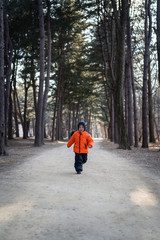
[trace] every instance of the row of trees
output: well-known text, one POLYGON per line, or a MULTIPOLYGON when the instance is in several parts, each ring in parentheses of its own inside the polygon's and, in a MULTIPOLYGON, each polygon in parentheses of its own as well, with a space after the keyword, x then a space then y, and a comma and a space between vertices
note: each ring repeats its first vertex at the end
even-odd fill
POLYGON ((158 122, 156 122, 156 115, 159 119, 159 107, 155 108, 159 100, 157 75, 160 58, 159 48, 160 44, 160 33, 159 0, 156 6, 149 1, 145 0, 145 5, 141 4, 137 10, 134 1, 123 0, 119 1, 114 0, 110 2, 106 0, 83 1, 75 0, 37 0, 15 0, 5 1, 0 0, 0 94, 0 154, 5 154, 5 147, 7 140, 13 138, 13 132, 19 137, 19 124, 23 129, 23 138, 27 138, 31 127, 35 136, 35 146, 41 146, 46 135, 45 127, 46 123, 51 127, 49 131, 53 141, 69 136, 71 129, 75 129, 79 120, 84 119, 88 125, 88 132, 92 131, 92 121, 96 116, 102 125, 108 129, 108 136, 111 140, 119 144, 120 148, 129 149, 133 144, 137 147, 142 134, 142 147, 148 147, 148 128, 149 130, 150 141, 155 142, 154 127, 157 126, 157 136, 159 136, 158 122), (156 34, 157 50, 151 35, 152 31, 156 34))
POLYGON ((110 2, 104 0, 100 0, 95 2, 95 7, 97 22, 95 45, 97 42, 97 51, 101 51, 104 79, 104 83, 109 109, 109 123, 110 137, 114 142, 118 142, 121 148, 129 148, 134 144, 137 148, 140 137, 138 131, 139 126, 138 119, 138 107, 140 107, 137 103, 137 89, 141 90, 142 96, 142 147, 147 148, 148 146, 148 128, 149 130, 150 142, 155 142, 154 132, 155 118, 153 111, 153 90, 158 89, 158 80, 159 76, 157 76, 158 66, 158 58, 153 59, 153 53, 159 54, 158 42, 159 40, 159 32, 158 28, 159 22, 159 17, 158 8, 159 4, 157 0, 157 6, 153 3, 151 9, 151 1, 145 1, 145 5, 142 4, 136 8, 134 2, 135 1, 117 1, 113 0, 110 2), (138 61, 140 66, 143 70, 137 85, 135 73, 137 70, 138 61), (151 44, 151 37, 153 29, 155 30, 157 37, 157 49, 155 48, 154 39, 151 44), (156 79, 157 86, 153 86, 154 75, 156 79), (157 24, 155 24, 155 19, 157 19, 157 24), (140 40, 135 39, 140 37, 140 40), (152 73, 151 70, 152 66, 156 66, 152 68, 152 73), (139 84, 142 87, 139 89, 139 84), (134 13, 134 6, 136 10, 134 13), (138 57, 135 55, 139 54, 138 57))
MULTIPOLYGON (((6 19, 9 24, 8 34, 10 41, 9 52, 10 56, 10 65, 13 64, 12 71, 9 75, 9 85, 5 84, 5 94, 8 90, 10 96, 9 103, 9 118, 5 125, 6 129, 6 143, 8 138, 13 138, 13 127, 18 138, 19 134, 19 123, 21 123, 23 130, 23 138, 27 138, 31 118, 36 119, 36 123, 34 127, 35 141, 35 146, 39 146, 43 144, 44 132, 44 127, 47 115, 53 119, 52 139, 62 139, 63 135, 63 124, 67 124, 69 132, 77 126, 77 122, 81 117, 90 122, 90 111, 91 107, 88 99, 90 95, 94 100, 93 87, 94 83, 89 78, 87 63, 85 55, 86 49, 83 32, 87 25, 80 11, 81 7, 79 1, 44 1, 42 6, 42 1, 16 1, 4 2, 5 13, 7 11, 6 19), (48 96, 49 91, 48 112, 46 115, 46 107, 48 96), (63 123, 65 115, 69 120, 63 123), (30 95, 33 90, 33 97, 30 95), (40 76, 36 73, 40 71, 40 76), (23 16, 19 13, 23 12, 23 16), (6 125, 9 121, 9 126, 6 125), (38 78, 40 79, 38 84, 38 78)), ((4 61, 4 66, 7 71, 7 63, 4 61)), ((4 112, 8 113, 7 108, 4 112)))

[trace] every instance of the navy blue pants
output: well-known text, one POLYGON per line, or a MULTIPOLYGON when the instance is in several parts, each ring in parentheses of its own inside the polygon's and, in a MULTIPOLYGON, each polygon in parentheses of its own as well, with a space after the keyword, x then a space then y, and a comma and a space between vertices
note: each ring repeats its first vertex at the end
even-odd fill
POLYGON ((76 171, 83 171, 83 164, 87 162, 87 153, 83 153, 79 154, 80 153, 75 153, 75 162, 74 166, 76 171))

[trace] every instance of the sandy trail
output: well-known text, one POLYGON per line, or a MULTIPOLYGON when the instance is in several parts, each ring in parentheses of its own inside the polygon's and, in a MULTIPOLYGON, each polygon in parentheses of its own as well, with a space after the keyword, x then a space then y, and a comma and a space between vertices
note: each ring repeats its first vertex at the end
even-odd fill
POLYGON ((80 175, 76 174, 73 167, 74 161, 74 155, 71 149, 67 149, 66 144, 61 143, 62 146, 51 150, 45 150, 43 154, 26 160, 20 166, 19 164, 13 168, 0 173, 0 239, 5 240, 103 240, 160 240, 160 179, 139 167, 132 162, 118 156, 103 149, 100 142, 96 141, 94 148, 90 150, 88 163, 84 165, 84 172, 80 175))

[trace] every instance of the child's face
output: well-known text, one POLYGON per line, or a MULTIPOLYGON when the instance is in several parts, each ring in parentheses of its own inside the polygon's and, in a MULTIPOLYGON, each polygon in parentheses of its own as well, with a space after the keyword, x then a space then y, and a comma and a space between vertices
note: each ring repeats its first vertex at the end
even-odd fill
POLYGON ((82 125, 79 126, 79 131, 84 131, 84 126, 82 125))

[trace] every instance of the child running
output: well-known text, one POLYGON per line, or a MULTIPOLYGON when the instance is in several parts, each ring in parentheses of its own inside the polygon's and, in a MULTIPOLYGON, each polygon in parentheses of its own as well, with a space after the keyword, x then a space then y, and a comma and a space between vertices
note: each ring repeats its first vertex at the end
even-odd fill
POLYGON ((74 148, 73 150, 75 153, 75 164, 74 166, 77 173, 77 174, 81 174, 81 173, 83 170, 83 164, 87 162, 87 159, 88 147, 91 148, 93 147, 93 144, 94 142, 89 133, 86 132, 86 126, 85 122, 79 122, 78 125, 78 131, 75 132, 72 136, 67 145, 68 148, 72 146, 72 144, 74 144, 74 148))

